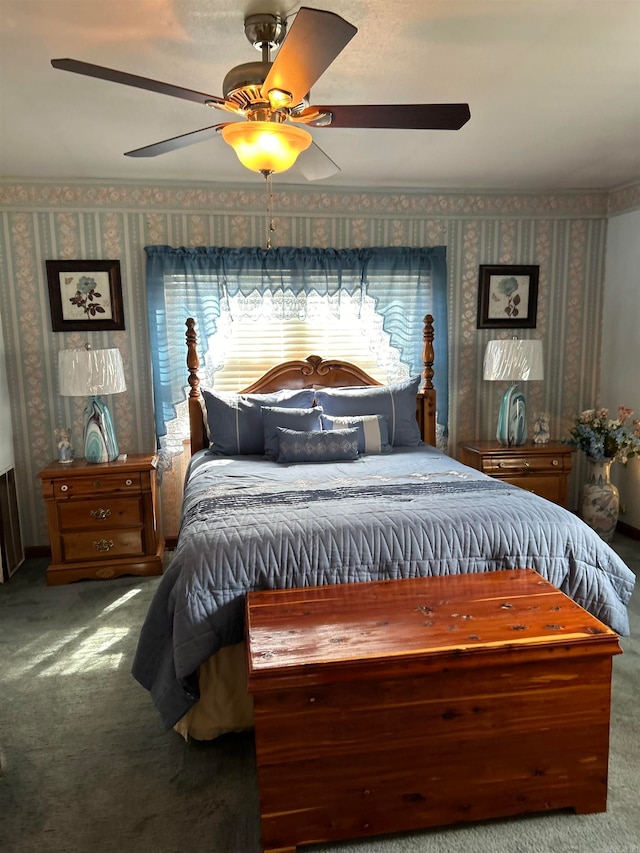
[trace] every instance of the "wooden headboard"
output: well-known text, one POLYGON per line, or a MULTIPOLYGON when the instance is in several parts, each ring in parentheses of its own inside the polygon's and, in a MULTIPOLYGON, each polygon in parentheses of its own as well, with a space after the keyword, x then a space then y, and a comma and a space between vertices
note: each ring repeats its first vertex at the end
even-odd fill
MULTIPOLYGON (((243 389, 238 393, 267 393, 282 389, 298 389, 317 386, 330 387, 343 387, 357 385, 382 385, 356 365, 340 360, 323 360, 320 356, 312 355, 303 360, 296 360, 285 362, 272 368, 249 387, 243 389)), ((200 362, 197 350, 197 337, 194 318, 187 318, 186 323, 187 365, 188 369, 190 434, 192 454, 209 446, 206 425, 206 415, 200 388, 200 380, 197 374, 200 362)), ((417 395, 416 406, 416 416, 424 443, 436 446, 436 425, 435 421, 436 403, 433 381, 434 372, 433 327, 433 317, 427 314, 424 318, 423 337, 423 384, 417 395)))

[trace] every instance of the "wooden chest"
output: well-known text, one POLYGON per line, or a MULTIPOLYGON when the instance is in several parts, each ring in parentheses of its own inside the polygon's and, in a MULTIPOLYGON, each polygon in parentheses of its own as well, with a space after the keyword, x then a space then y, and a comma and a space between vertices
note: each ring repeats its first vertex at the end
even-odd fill
POLYGON ((620 652, 617 635, 533 571, 524 569, 481 574, 401 580, 249 593, 246 617, 249 691, 253 694, 263 845, 266 853, 294 853, 297 845, 568 807, 580 813, 606 810, 612 656, 620 652))

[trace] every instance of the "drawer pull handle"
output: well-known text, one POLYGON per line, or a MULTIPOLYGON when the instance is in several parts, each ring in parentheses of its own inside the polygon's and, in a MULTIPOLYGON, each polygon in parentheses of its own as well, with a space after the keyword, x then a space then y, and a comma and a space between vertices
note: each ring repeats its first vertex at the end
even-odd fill
POLYGON ((558 466, 559 464, 559 460, 555 459, 553 459, 551 463, 553 467, 554 466, 558 466))
POLYGON ((64 492, 68 491, 68 485, 64 484, 60 486, 60 488, 62 492, 64 492))
POLYGON ((100 508, 96 510, 91 510, 89 514, 91 518, 99 520, 103 520, 108 519, 111 515, 111 509, 104 509, 100 508))
POLYGON ((527 468, 531 467, 530 466, 530 462, 529 460, 525 460, 524 462, 524 466, 527 468))
POLYGON ((132 479, 126 479, 125 481, 125 485, 127 486, 131 486, 133 483, 132 479))
POLYGON ((101 481, 99 480, 94 480, 93 483, 93 487, 95 488, 99 488, 101 485, 101 481))
POLYGON ((93 542, 93 546, 96 551, 109 551, 113 546, 113 540, 101 539, 93 542))
POLYGON ((507 467, 504 462, 500 462, 498 466, 499 468, 503 468, 507 467))

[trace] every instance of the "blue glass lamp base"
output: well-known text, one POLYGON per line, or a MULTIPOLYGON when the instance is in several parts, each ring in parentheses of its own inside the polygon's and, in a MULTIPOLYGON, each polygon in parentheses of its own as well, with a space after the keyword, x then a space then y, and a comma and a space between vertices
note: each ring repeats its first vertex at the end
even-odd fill
POLYGON ((501 401, 496 434, 496 438, 500 444, 509 446, 514 445, 523 445, 527 439, 527 420, 525 399, 518 386, 514 384, 508 388, 503 395, 501 401))
POLYGON ((84 456, 88 463, 100 463, 114 461, 120 454, 111 416, 107 407, 100 397, 94 396, 88 400, 84 410, 84 456))

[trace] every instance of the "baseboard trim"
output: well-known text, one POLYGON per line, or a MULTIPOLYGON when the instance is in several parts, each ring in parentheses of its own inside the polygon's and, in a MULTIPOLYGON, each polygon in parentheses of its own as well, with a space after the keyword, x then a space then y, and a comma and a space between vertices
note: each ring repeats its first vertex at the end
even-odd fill
POLYGON ((51 550, 49 546, 29 546, 24 548, 25 554, 25 559, 34 559, 51 558, 51 550))
POLYGON ((618 520, 617 527, 617 531, 631 538, 636 540, 640 540, 640 529, 639 529, 618 520))

